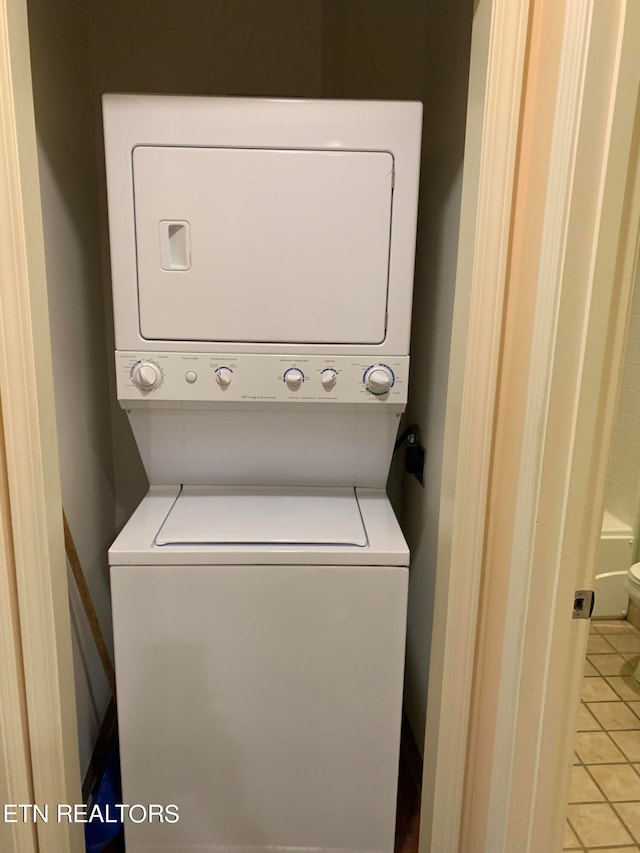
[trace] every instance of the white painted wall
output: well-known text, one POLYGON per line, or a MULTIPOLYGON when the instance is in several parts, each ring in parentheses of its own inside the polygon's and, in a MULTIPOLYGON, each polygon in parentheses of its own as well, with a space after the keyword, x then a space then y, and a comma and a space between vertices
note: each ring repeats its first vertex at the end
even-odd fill
POLYGON ((640 264, 636 273, 624 362, 615 428, 613 433, 606 488, 605 509, 630 526, 637 535, 640 524, 640 264))
MULTIPOLYGON (((63 502, 104 633, 111 643, 111 622, 106 549, 114 534, 114 492, 106 350, 97 225, 97 200, 93 140, 90 81, 87 72, 86 18, 83 0, 60 0, 54 4, 43 0, 29 1, 29 21, 46 256, 46 263, 63 502)), ((93 640, 70 574, 73 641, 81 771, 85 773, 110 696, 93 640)))
POLYGON ((470 43, 473 8, 466 0, 430 0, 426 7, 424 79, 424 123, 417 255, 411 347, 411 369, 407 423, 418 422, 426 452, 425 481, 424 489, 414 477, 405 477, 402 505, 402 523, 411 551, 405 693, 405 709, 418 747, 423 748, 432 628, 440 503, 445 414, 459 227, 470 43))

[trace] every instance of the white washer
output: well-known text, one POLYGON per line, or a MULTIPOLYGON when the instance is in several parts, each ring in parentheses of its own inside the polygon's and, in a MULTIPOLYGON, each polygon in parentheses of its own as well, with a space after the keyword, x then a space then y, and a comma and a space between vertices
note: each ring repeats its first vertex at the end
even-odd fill
POLYGON ((152 488, 110 550, 123 792, 127 804, 178 805, 180 822, 125 823, 127 853, 303 850, 389 853, 393 850, 405 638, 408 550, 384 490, 399 420, 406 404, 422 105, 411 103, 338 102, 107 95, 103 102, 114 302, 117 396, 128 416, 152 488))
POLYGON ((393 850, 405 635, 408 550, 384 491, 343 489, 187 489, 154 486, 110 550, 124 803, 176 803, 180 812, 180 823, 126 825, 127 853, 266 849, 388 851, 393 850))

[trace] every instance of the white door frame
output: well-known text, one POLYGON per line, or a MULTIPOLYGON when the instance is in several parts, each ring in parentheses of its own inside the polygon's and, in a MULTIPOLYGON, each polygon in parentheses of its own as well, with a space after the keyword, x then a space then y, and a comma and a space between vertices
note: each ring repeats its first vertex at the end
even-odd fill
MULTIPOLYGON (((20 634, 18 601, 12 540, 12 529, 6 461, 2 423, 0 418, 0 664, 0 696, 2 700, 0 707, 0 810, 7 804, 30 803, 34 800, 29 745, 25 687, 20 634)), ((34 825, 22 825, 4 821, 4 816, 0 811, 0 849, 14 851, 18 853, 37 853, 37 839, 34 825)))
POLYGON ((476 0, 473 20, 459 241, 447 399, 428 695, 420 824, 420 853, 456 853, 459 848, 465 770, 468 759, 467 734, 472 713, 471 702, 475 662, 477 618, 480 597, 487 499, 502 330, 502 319, 510 239, 524 70, 531 0, 476 0))
POLYGON ((623 0, 533 0, 526 2, 479 0, 475 9, 461 226, 447 414, 425 754, 420 853, 541 853, 560 849, 574 722, 587 623, 570 622, 577 567, 592 568, 601 517, 603 486, 618 371, 623 357, 620 336, 632 282, 636 232, 627 188, 637 92, 638 7, 623 0))
MULTIPOLYGON (((9 663, 13 671, 13 685, 2 683, 9 716, 2 721, 18 727, 12 732, 14 752, 9 754, 12 773, 11 795, 30 796, 26 801, 53 809, 54 819, 35 823, 38 853, 64 853, 84 850, 82 825, 56 822, 55 810, 57 803, 81 803, 75 700, 55 416, 39 181, 25 0, 2 0, 0 7, 0 258, 0 393, 4 443, 2 456, 6 463, 6 479, 0 485, 3 490, 2 543, 7 564, 5 586, 11 595, 1 613, 12 619, 2 625, 2 670, 9 663), (26 764, 23 736, 27 736, 30 767, 26 764), (19 626, 19 637, 9 629, 19 626)), ((34 850, 33 830, 23 826, 14 832, 22 838, 16 850, 34 850)))
MULTIPOLYGON (((605 483, 637 253, 640 218, 640 191, 638 153, 640 73, 640 6, 634 1, 584 4, 589 14, 576 52, 583 90, 576 109, 576 137, 571 190, 565 197, 566 225, 563 251, 549 276, 545 260, 553 255, 557 232, 550 230, 541 257, 533 356, 530 366, 529 407, 545 414, 544 435, 531 437, 521 461, 535 471, 536 481, 521 474, 520 495, 537 485, 537 502, 516 505, 516 533, 511 564, 528 579, 509 614, 512 626, 520 620, 521 644, 518 679, 508 681, 515 726, 510 754, 505 756, 504 770, 511 766, 504 849, 535 853, 560 849, 588 624, 570 620, 575 589, 591 586, 602 519, 605 483), (546 369, 544 383, 535 379, 546 369), (544 334, 550 324, 555 334, 544 334)), ((565 32, 569 40, 579 28, 580 3, 570 5, 565 32)), ((558 204, 560 196, 551 174, 549 181, 549 205, 558 204)), ((562 134, 566 117, 559 102, 556 128, 562 134)), ((494 766, 496 780, 501 769, 494 766)))

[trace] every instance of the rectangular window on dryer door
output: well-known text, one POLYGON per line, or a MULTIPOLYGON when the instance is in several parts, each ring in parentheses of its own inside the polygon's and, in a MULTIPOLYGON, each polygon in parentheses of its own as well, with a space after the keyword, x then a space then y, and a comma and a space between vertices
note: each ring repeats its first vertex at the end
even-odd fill
POLYGON ((260 342, 312 344, 377 344, 385 337, 392 198, 393 156, 386 152, 164 147, 139 146, 133 153, 140 328, 143 338, 169 341, 260 342))

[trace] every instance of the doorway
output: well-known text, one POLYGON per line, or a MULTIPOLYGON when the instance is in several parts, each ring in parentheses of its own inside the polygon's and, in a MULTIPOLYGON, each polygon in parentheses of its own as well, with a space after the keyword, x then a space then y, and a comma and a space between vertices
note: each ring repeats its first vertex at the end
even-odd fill
MULTIPOLYGON (((391 485, 399 515, 410 506, 419 524, 436 530, 444 423, 442 404, 446 392, 462 177, 472 3, 319 0, 308 4, 279 0, 269 3, 189 0, 176 20, 175 4, 127 3, 102 4, 92 0, 69 0, 57 5, 29 0, 29 30, 42 205, 63 500, 106 635, 110 627, 106 548, 144 493, 146 482, 124 417, 113 401, 112 341, 99 95, 108 90, 423 100, 428 118, 423 155, 423 189, 416 298, 416 356, 414 360, 414 411, 424 422, 429 467, 425 489, 407 496, 407 486, 391 485)), ((414 562, 406 708, 415 739, 422 747, 432 612, 430 579, 435 563, 436 539, 427 536, 414 562)), ((109 696, 78 601, 71 601, 81 770, 86 770, 109 696)))
POLYGON ((640 660, 640 612, 629 599, 626 589, 626 574, 637 553, 640 484, 640 411, 635 405, 640 389, 640 277, 636 271, 605 490, 603 524, 596 559, 594 586, 596 604, 590 626, 576 730, 575 756, 570 781, 567 820, 563 851, 640 844, 640 682, 633 676, 640 660))

